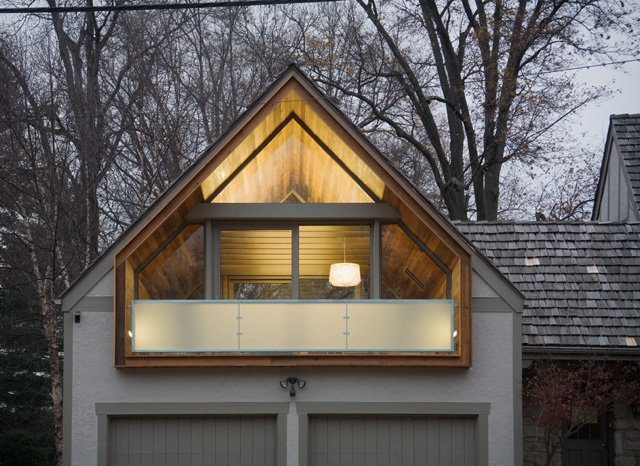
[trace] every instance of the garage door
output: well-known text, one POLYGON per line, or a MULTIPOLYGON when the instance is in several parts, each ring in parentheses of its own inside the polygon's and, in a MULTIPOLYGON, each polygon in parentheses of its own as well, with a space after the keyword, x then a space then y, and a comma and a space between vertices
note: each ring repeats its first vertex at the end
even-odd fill
POLYGON ((179 466, 212 465, 275 466, 276 456, 276 420, 272 417, 173 417, 151 418, 111 417, 109 421, 109 433, 108 464, 118 466, 179 466))
POLYGON ((367 465, 384 466, 391 465, 412 466, 416 465, 427 466, 471 466, 476 464, 476 418, 431 418, 402 416, 404 417, 309 417, 309 466, 357 466, 367 465))

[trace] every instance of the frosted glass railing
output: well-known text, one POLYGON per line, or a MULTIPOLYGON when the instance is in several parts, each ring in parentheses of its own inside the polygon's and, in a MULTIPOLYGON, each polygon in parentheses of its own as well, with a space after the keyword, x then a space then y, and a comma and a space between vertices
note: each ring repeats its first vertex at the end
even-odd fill
POLYGON ((449 300, 414 300, 381 301, 375 300, 349 301, 190 301, 137 300, 132 304, 132 352, 304 352, 311 351, 334 352, 371 352, 385 351, 453 352, 453 302, 449 300))

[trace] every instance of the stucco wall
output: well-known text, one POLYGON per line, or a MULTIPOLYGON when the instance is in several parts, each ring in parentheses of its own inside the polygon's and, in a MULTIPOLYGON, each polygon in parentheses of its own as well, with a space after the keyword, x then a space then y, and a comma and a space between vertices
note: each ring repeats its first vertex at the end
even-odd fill
MULTIPOLYGON (((71 457, 64 458, 66 464, 89 466, 97 464, 97 430, 96 403, 196 402, 282 402, 291 400, 287 391, 279 387, 279 381, 289 376, 295 376, 307 380, 307 386, 300 391, 292 403, 288 420, 287 464, 296 465, 298 460, 297 416, 294 402, 465 402, 490 402, 489 429, 489 465, 496 466, 518 464, 519 458, 514 458, 514 447, 517 443, 514 421, 520 401, 514 390, 518 391, 519 361, 514 360, 514 348, 520 343, 513 333, 517 317, 502 301, 494 297, 474 298, 473 329, 473 367, 469 369, 428 368, 248 368, 158 369, 113 369, 113 315, 101 301, 102 311, 88 309, 85 305, 98 299, 105 291, 95 293, 85 304, 79 324, 66 318, 66 350, 70 352, 73 383, 72 392, 65 395, 71 403, 66 412, 68 444, 72 451, 71 457)), ((96 286, 94 290, 108 290, 109 286, 96 286)), ((485 289, 484 296, 492 294, 485 289)))

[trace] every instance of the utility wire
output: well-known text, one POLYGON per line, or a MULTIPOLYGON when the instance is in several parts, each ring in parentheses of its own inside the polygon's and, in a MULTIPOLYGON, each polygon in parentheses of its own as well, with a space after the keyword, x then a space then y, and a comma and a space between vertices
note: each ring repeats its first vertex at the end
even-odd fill
POLYGON ((46 13, 67 13, 135 11, 197 9, 225 7, 234 7, 264 5, 283 5, 301 3, 322 3, 344 1, 342 0, 224 0, 217 2, 179 3, 155 4, 113 5, 95 6, 71 6, 49 7, 24 7, 0 8, 0 14, 23 14, 46 13))
MULTIPOLYGON (((629 63, 640 62, 640 58, 617 61, 598 63, 554 70, 540 71, 536 73, 527 74, 523 74, 523 76, 532 76, 542 74, 560 73, 565 72, 618 65, 622 65, 629 63)), ((14 118, 0 118, 0 123, 9 123, 23 121, 36 120, 35 117, 24 116, 26 117, 14 118)), ((87 119, 92 117, 84 117, 82 116, 76 117, 68 115, 64 118, 68 120, 87 119)), ((318 98, 312 98, 312 100, 328 100, 333 101, 334 97, 330 96, 322 96, 318 98)), ((218 105, 215 110, 223 110, 226 108, 236 107, 232 105, 218 105)), ((474 83, 481 83, 485 81, 480 79, 478 80, 469 80, 465 81, 465 84, 474 83)), ((305 101, 307 99, 291 99, 284 101, 279 101, 276 103, 301 101, 305 101)), ((426 85, 425 88, 439 89, 439 85, 426 85)), ((266 104, 266 102, 256 102, 253 104, 262 105, 266 104)), ((239 107, 246 109, 247 106, 240 105, 239 107)), ((338 2, 343 0, 334 0, 338 2)), ((323 1, 321 0, 312 0, 315 1, 323 1)))
POLYGON ((640 62, 640 58, 636 58, 634 59, 629 59, 618 61, 590 64, 573 67, 554 70, 541 71, 533 74, 546 74, 562 72, 573 71, 594 68, 610 66, 617 65, 622 65, 628 63, 636 62, 640 62))

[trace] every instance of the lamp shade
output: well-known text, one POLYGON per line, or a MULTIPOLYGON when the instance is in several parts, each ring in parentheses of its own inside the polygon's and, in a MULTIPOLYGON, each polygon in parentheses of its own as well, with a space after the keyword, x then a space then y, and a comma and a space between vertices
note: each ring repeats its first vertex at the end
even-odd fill
POLYGON ((332 286, 337 287, 344 287, 355 286, 359 284, 361 280, 360 267, 358 263, 333 263, 330 268, 330 272, 329 281, 332 286))

